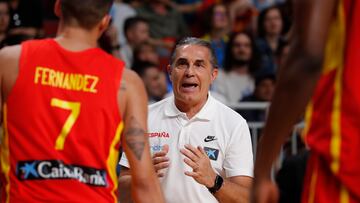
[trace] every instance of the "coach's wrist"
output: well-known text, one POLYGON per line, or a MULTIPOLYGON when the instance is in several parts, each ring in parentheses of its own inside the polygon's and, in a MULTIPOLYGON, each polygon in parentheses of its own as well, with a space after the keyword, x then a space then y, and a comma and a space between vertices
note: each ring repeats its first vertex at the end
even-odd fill
POLYGON ((210 173, 208 180, 204 185, 208 188, 209 188, 213 187, 216 179, 217 175, 213 170, 212 173, 210 173))
POLYGON ((215 177, 214 183, 212 187, 208 187, 209 192, 213 194, 214 194, 218 191, 219 191, 222 186, 224 181, 222 177, 220 175, 216 175, 216 179, 215 177))

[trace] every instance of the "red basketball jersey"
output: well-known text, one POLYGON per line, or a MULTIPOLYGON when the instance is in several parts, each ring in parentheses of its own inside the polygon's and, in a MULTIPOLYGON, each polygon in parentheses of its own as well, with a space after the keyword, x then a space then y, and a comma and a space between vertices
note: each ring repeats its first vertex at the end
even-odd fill
POLYGON ((359 185, 360 181, 360 107, 360 44, 360 1, 356 0, 340 0, 337 7, 336 15, 331 25, 326 48, 322 75, 309 106, 306 116, 308 121, 306 141, 312 150, 325 160, 332 172, 350 192, 360 198, 360 189, 359 185))
POLYGON ((124 67, 123 63, 102 51, 98 47, 79 52, 72 52, 64 49, 53 39, 46 40, 28 41, 21 45, 21 52, 18 77, 16 82, 8 97, 3 109, 4 115, 4 135, 1 148, 2 193, 2 202, 117 202, 116 194, 117 184, 116 166, 118 159, 118 151, 121 131, 123 126, 119 111, 117 100, 117 94, 124 67))

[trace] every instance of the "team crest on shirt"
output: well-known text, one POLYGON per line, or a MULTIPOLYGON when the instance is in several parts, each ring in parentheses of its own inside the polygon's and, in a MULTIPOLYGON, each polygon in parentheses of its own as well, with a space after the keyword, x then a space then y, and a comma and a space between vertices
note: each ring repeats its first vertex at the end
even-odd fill
POLYGON ((210 159, 216 161, 218 159, 219 151, 220 150, 212 148, 206 147, 204 147, 204 150, 209 158, 210 159))

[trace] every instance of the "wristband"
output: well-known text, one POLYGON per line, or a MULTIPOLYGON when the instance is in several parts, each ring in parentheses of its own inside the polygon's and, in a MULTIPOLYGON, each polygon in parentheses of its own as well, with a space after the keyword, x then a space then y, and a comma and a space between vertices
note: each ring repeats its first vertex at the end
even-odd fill
POLYGON ((219 175, 217 175, 215 179, 214 186, 210 188, 207 189, 210 191, 210 193, 214 194, 222 187, 223 183, 223 178, 219 175))

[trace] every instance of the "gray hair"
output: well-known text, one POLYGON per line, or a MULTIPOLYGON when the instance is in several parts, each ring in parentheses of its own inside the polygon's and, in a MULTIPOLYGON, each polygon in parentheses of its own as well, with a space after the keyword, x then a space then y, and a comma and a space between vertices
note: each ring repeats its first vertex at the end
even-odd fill
POLYGON ((211 44, 207 41, 198 38, 192 37, 188 37, 181 39, 176 45, 173 51, 170 60, 170 64, 172 68, 175 60, 177 51, 180 48, 187 45, 196 45, 204 47, 208 49, 210 53, 211 57, 210 62, 212 64, 213 68, 218 68, 218 65, 216 56, 213 49, 212 50, 211 44))

